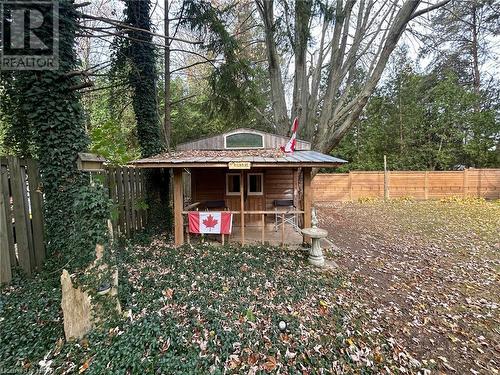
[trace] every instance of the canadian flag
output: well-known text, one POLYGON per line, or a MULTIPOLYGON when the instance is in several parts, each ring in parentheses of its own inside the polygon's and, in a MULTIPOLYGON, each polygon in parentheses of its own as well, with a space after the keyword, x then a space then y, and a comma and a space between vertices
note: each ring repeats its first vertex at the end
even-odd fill
POLYGON ((290 139, 286 145, 284 146, 280 146, 280 148, 283 152, 288 153, 293 153, 295 149, 296 143, 296 139, 298 127, 298 117, 296 117, 293 122, 292 130, 292 134, 290 139))
POLYGON ((214 234, 231 234, 232 228, 232 213, 228 212, 204 212, 194 211, 188 213, 189 231, 191 233, 214 234))

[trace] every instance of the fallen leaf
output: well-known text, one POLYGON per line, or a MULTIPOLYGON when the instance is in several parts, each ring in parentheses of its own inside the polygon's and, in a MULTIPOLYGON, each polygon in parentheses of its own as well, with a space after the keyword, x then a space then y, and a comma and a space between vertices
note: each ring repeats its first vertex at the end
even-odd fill
POLYGON ((89 364, 88 360, 86 361, 80 366, 79 371, 80 374, 84 372, 89 368, 89 364))
POLYGON ((264 362, 263 368, 267 371, 273 371, 276 367, 276 361, 275 357, 271 356, 268 356, 265 363, 264 362))

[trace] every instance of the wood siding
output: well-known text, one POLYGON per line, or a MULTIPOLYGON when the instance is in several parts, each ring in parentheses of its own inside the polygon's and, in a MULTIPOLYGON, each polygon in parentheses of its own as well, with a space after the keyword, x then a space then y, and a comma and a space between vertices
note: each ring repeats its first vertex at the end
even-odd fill
MULTIPOLYGON (((298 173, 290 168, 271 168, 267 169, 252 169, 244 172, 245 200, 245 210, 251 211, 274 210, 273 200, 277 199, 294 199, 298 202, 298 187, 296 186, 294 195, 294 184, 298 185, 298 173), (247 195, 247 173, 263 173, 263 195, 247 195)), ((238 173, 238 171, 232 170, 201 168, 203 169, 191 169, 191 202, 201 202, 213 200, 224 200, 228 210, 240 211, 240 195, 226 195, 226 173, 238 173)), ((247 225, 261 225, 261 215, 249 215, 246 217, 247 225)), ((240 220, 239 215, 235 215, 234 220, 234 225, 240 225, 240 220)), ((270 220, 275 218, 267 218, 270 220)))
MULTIPOLYGON (((242 128, 227 133, 188 142, 177 145, 176 150, 224 150, 224 136, 240 132, 249 132, 259 134, 263 136, 264 148, 269 149, 277 149, 281 146, 284 146, 290 138, 265 132, 263 132, 251 129, 242 128)), ((309 142, 297 139, 296 150, 311 150, 311 145, 309 142)))
POLYGON ((268 169, 264 175, 266 210, 273 210, 274 208, 273 201, 277 199, 294 199, 294 184, 293 169, 268 169))
MULTIPOLYGON (((389 179, 389 198, 411 197, 418 200, 444 198, 454 196, 475 196, 490 199, 500 199, 500 169, 468 169, 463 171, 393 171, 388 173, 389 179)), ((342 174, 318 174, 314 177, 312 185, 313 189, 313 200, 317 202, 340 201, 354 200, 367 197, 384 198, 384 172, 371 172, 357 171, 342 174)))

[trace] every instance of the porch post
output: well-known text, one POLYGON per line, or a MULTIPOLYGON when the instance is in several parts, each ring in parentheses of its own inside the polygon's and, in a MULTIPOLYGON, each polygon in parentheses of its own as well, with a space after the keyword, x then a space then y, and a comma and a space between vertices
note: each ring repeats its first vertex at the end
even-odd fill
POLYGON ((240 173, 240 211, 241 217, 240 221, 241 225, 241 245, 243 246, 245 243, 245 225, 244 204, 244 174, 242 170, 240 173))
POLYGON ((174 228, 175 245, 178 246, 184 244, 184 234, 182 210, 183 210, 183 187, 182 172, 182 168, 173 168, 174 176, 173 180, 174 190, 174 228))
MULTIPOLYGON (((309 168, 303 168, 303 192, 304 198, 303 196, 304 206, 304 223, 303 221, 304 228, 311 228, 311 220, 312 198, 311 184, 312 176, 312 168, 308 167, 309 168)), ((302 241, 306 242, 306 237, 304 236, 302 241)))

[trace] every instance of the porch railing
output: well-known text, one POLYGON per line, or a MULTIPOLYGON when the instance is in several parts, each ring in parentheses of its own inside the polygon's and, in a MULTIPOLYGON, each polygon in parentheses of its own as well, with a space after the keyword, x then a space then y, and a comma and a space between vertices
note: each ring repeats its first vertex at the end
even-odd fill
MULTIPOLYGON (((265 242, 265 215, 277 215, 281 217, 281 221, 284 225, 281 225, 281 245, 285 247, 285 215, 303 215, 305 211, 301 210, 259 210, 255 211, 243 211, 243 215, 261 215, 261 243, 264 244, 265 242)), ((245 226, 242 224, 240 232, 241 241, 241 245, 245 245, 245 226)), ((223 210, 223 212, 228 212, 234 215, 242 215, 241 211, 223 210)), ((193 211, 185 210, 182 211, 183 219, 182 227, 185 228, 184 222, 184 216, 193 211)), ((187 242, 190 243, 190 237, 189 228, 186 231, 187 238, 187 242)), ((225 235, 221 234, 221 241, 223 245, 225 242, 225 235)), ((220 210, 213 212, 221 212, 220 210)))

